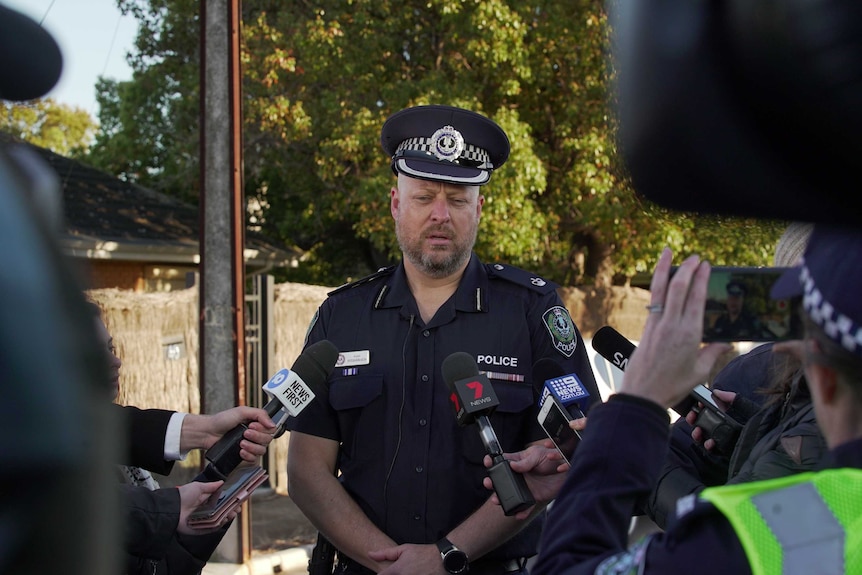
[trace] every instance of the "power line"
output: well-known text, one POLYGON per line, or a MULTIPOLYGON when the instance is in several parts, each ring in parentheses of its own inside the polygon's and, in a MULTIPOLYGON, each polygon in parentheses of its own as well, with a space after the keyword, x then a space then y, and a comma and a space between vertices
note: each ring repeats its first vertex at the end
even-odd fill
POLYGON ((45 13, 39 23, 40 27, 41 26, 48 15, 54 4, 56 0, 52 0, 50 4, 46 10, 45 13))
POLYGON ((115 42, 123 15, 122 16, 122 12, 118 17, 113 34, 110 46, 106 57, 101 76, 104 76, 110 59, 111 54, 113 50, 115 42))

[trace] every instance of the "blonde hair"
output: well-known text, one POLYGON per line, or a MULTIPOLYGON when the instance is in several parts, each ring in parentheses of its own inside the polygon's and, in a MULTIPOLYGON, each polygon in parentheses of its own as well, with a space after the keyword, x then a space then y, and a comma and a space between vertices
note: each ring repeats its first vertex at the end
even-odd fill
POLYGON ((797 265, 803 255, 814 226, 810 223, 792 222, 786 229, 777 242, 774 255, 774 265, 777 267, 792 267, 797 265))

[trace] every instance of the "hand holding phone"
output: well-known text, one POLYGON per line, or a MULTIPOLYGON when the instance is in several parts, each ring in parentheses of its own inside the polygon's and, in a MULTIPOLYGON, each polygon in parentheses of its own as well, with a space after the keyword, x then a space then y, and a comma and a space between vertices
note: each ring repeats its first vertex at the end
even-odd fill
POLYGON ((257 487, 263 483, 269 476, 262 467, 248 464, 242 464, 230 473, 222 486, 216 491, 190 515, 187 522, 190 527, 197 529, 210 529, 220 526, 228 515, 245 501, 257 487))
POLYGON ((743 426, 725 413, 724 409, 718 405, 710 389, 703 385, 698 385, 691 393, 692 398, 697 399, 691 408, 697 415, 693 425, 700 428, 704 436, 704 440, 711 439, 715 442, 717 450, 723 454, 728 455, 732 453, 743 426))
POLYGON ((568 426, 572 419, 567 410, 559 404, 553 396, 549 395, 542 404, 537 419, 545 432, 554 444, 566 463, 570 463, 571 458, 580 439, 580 434, 568 426))

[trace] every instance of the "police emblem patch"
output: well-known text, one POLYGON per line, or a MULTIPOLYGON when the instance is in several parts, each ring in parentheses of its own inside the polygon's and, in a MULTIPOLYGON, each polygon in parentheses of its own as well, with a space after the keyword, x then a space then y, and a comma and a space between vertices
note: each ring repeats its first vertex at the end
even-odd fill
POLYGON ((555 348, 567 357, 571 357, 577 346, 577 339, 575 327, 567 310, 561 306, 554 306, 543 313, 543 320, 548 330, 555 348))
POLYGON ((464 139, 461 133, 451 126, 445 126, 436 131, 431 138, 431 150, 439 160, 456 161, 463 151, 465 146, 464 139))

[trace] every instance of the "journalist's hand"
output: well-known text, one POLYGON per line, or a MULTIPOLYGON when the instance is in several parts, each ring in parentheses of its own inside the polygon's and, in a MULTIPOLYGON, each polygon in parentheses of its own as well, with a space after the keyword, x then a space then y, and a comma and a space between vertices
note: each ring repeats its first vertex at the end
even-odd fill
POLYGON ((672 253, 666 248, 661 255, 651 282, 651 308, 639 345, 629 361, 621 392, 646 398, 666 408, 675 405, 685 398, 696 385, 707 380, 711 369, 718 357, 730 349, 729 344, 714 343, 701 347, 705 305, 710 266, 695 256, 687 257, 671 279, 672 253))

